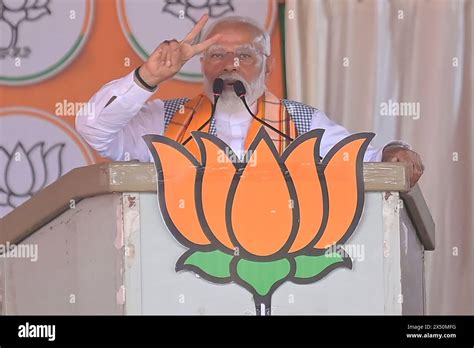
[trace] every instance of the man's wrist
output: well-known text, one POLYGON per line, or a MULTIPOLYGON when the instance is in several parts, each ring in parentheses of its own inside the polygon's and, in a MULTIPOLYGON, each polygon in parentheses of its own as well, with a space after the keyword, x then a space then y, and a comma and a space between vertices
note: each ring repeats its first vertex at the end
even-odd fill
POLYGON ((150 92, 153 92, 157 90, 158 84, 152 85, 144 79, 147 77, 144 78, 141 73, 141 68, 144 66, 141 66, 136 69, 135 70, 134 75, 134 79, 137 84, 141 87, 150 92))

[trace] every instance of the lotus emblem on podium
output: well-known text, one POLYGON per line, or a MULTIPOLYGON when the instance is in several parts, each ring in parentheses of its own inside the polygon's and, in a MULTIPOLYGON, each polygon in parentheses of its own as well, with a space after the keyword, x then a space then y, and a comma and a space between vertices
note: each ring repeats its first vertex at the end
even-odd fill
POLYGON ((362 165, 364 152, 374 135, 370 133, 354 134, 344 139, 333 147, 321 162, 319 154, 319 146, 325 130, 317 129, 306 133, 294 140, 280 156, 265 129, 261 128, 248 150, 244 160, 238 161, 239 156, 227 156, 225 161, 222 155, 233 153, 221 139, 207 133, 192 132, 199 151, 194 154, 182 145, 164 136, 146 134, 144 138, 154 158, 158 181, 158 198, 162 215, 168 228, 178 242, 189 249, 177 260, 176 271, 191 271, 213 283, 236 283, 248 290, 253 296, 257 314, 270 315, 272 293, 285 282, 308 284, 319 280, 336 268, 352 268, 352 261, 342 248, 336 249, 330 247, 344 243, 356 228, 362 213, 364 198, 362 165))

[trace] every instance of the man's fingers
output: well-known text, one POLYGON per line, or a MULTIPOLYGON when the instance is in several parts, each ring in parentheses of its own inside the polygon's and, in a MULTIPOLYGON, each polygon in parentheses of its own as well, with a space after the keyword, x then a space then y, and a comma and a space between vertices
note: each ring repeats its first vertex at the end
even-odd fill
POLYGON ((159 59, 161 57, 162 51, 162 47, 161 45, 159 46, 155 49, 150 56, 150 58, 155 59, 159 59))
POLYGON ((167 47, 169 43, 170 42, 166 40, 161 43, 160 44, 152 53, 150 56, 150 58, 155 59, 159 59, 163 53, 165 47, 167 47))
POLYGON ((409 150, 400 150, 393 153, 387 155, 386 160, 392 162, 407 162, 410 168, 410 186, 413 187, 418 181, 423 174, 424 168, 421 158, 416 152, 409 150))
POLYGON ((208 20, 208 15, 204 14, 193 28, 182 41, 183 42, 187 43, 192 44, 193 40, 197 37, 202 30, 208 20))
POLYGON ((411 182, 411 186, 414 186, 418 181, 423 173, 421 170, 417 169, 412 173, 411 182))
POLYGON ((412 179, 412 183, 411 181, 412 186, 416 184, 422 175, 423 173, 423 164, 422 164, 420 159, 418 158, 414 158, 412 164, 413 162, 413 168, 412 179))
POLYGON ((423 172, 423 164, 422 164, 420 156, 416 153, 415 152, 411 152, 411 157, 410 159, 413 164, 414 170, 419 179, 423 172))
POLYGON ((166 65, 168 60, 169 60, 169 55, 170 47, 171 46, 167 45, 163 47, 163 51, 161 55, 160 62, 161 60, 160 64, 164 66, 166 65))
POLYGON ((422 173, 423 173, 425 168, 420 156, 417 152, 416 154, 417 162, 419 166, 422 173))
POLYGON ((170 56, 170 60, 171 66, 175 67, 181 64, 180 60, 181 60, 180 44, 176 42, 172 42, 170 45, 170 50, 169 54, 170 56))
POLYGON ((410 186, 413 187, 415 185, 419 178, 419 173, 416 168, 415 164, 412 161, 411 163, 411 169, 410 186))
POLYGON ((212 45, 218 41, 221 36, 220 34, 217 34, 201 43, 198 44, 193 46, 193 56, 198 54, 206 50, 212 45))
POLYGON ((418 181, 420 177, 421 176, 417 174, 413 174, 411 178, 410 179, 410 187, 416 186, 415 185, 418 181))
POLYGON ((423 165, 420 159, 418 158, 416 158, 416 167, 419 172, 423 172, 423 165))
POLYGON ((421 162, 419 161, 418 160, 415 166, 416 168, 416 172, 419 178, 423 173, 423 166, 421 162))

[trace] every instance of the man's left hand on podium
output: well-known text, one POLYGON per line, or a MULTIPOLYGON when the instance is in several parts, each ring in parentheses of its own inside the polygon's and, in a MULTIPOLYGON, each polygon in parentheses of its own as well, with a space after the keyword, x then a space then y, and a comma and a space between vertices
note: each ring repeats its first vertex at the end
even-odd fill
POLYGON ((413 187, 418 181, 424 171, 424 166, 418 153, 406 148, 399 146, 388 146, 383 150, 382 161, 385 162, 408 162, 411 166, 410 187, 413 187))

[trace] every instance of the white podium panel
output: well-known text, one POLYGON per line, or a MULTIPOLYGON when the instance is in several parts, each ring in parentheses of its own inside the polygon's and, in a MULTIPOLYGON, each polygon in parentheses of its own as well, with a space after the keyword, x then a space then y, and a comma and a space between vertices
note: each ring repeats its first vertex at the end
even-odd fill
MULTIPOLYGON (((24 240, 21 245, 38 245, 38 258, 35 262, 25 258, 2 258, 2 314, 110 314, 247 315, 255 315, 255 306, 251 294, 241 286, 234 284, 213 284, 188 271, 175 272, 176 261, 186 250, 173 237, 164 224, 158 205, 156 193, 123 192, 87 198, 78 203, 74 209, 69 209, 24 240)), ((286 282, 272 296, 272 315, 300 314, 423 314, 423 249, 397 192, 368 192, 361 221, 357 229, 345 244, 345 249, 352 259, 352 269, 336 269, 315 283, 303 285, 286 282)))

